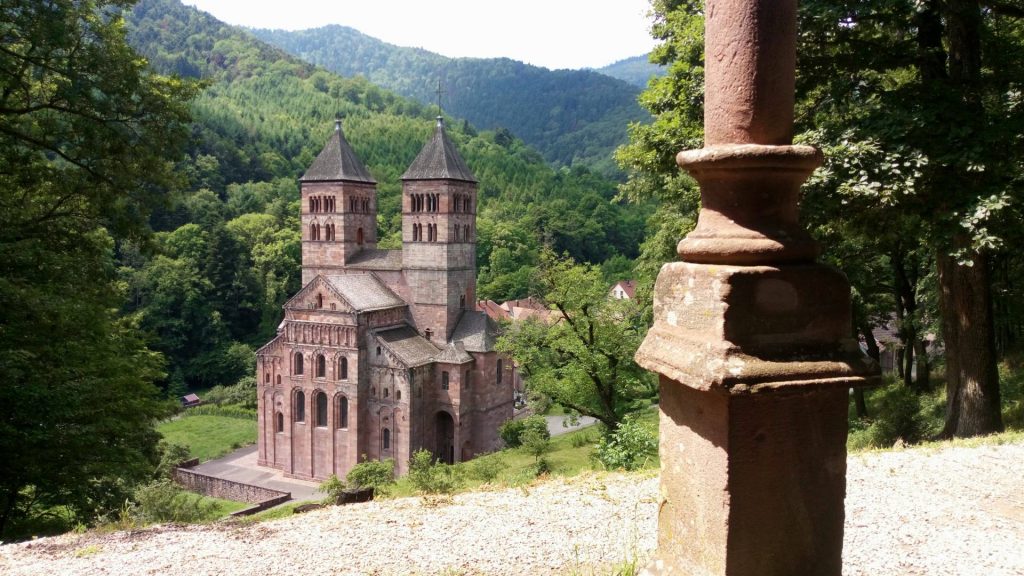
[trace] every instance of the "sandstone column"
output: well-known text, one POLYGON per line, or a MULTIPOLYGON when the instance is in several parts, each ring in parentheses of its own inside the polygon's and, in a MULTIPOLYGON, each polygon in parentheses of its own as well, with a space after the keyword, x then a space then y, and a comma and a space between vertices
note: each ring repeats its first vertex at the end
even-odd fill
POLYGON ((756 576, 840 576, 844 512, 848 388, 877 383, 877 368, 862 354, 852 337, 849 286, 843 274, 814 262, 819 248, 797 221, 799 187, 823 158, 815 148, 792 145, 796 24, 796 0, 706 0, 706 50, 705 149, 680 152, 676 161, 701 184, 702 205, 697 226, 677 247, 682 261, 666 264, 659 273, 654 296, 655 323, 637 354, 639 364, 660 374, 661 412, 661 495, 657 556, 647 569, 647 574, 756 576))

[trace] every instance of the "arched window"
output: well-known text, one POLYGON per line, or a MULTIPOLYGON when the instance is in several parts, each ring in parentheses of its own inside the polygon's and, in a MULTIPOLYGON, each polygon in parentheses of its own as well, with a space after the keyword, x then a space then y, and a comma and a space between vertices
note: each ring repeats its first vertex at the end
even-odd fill
POLYGON ((303 361, 303 356, 301 352, 297 352, 294 354, 293 369, 293 375, 302 375, 304 370, 303 361))
POLYGON ((328 401, 326 393, 320 391, 315 394, 316 424, 317 427, 326 427, 328 424, 328 401))
POLYGON ((390 429, 384 428, 382 432, 382 446, 383 450, 390 450, 391 439, 390 434, 390 429))
POLYGON ((460 240, 459 227, 456 225, 454 229, 454 239, 456 242, 460 240))
POLYGON ((388 398, 390 394, 389 388, 384 388, 383 391, 383 396, 384 398, 388 398))
POLYGON ((376 355, 379 356, 381 355, 381 348, 382 347, 378 346, 376 348, 376 355))
POLYGON ((449 390, 449 372, 443 370, 442 375, 442 382, 441 386, 442 390, 449 390))
POLYGON ((277 375, 276 376, 276 384, 279 385, 281 384, 281 375, 279 374, 277 375))
POLYGON ((499 358, 497 361, 497 365, 496 384, 501 384, 503 376, 503 361, 499 358))
POLYGON ((412 239, 414 242, 419 241, 419 225, 417 224, 413 224, 412 231, 412 239))
POLYGON ((305 422, 305 396, 303 391, 300 390, 295 392, 294 396, 293 413, 295 422, 305 422))
POLYGON ((339 404, 339 414, 338 425, 340 428, 347 429, 348 427, 348 401, 346 396, 340 396, 338 404, 339 404))
POLYGON ((364 236, 363 227, 362 229, 361 227, 357 229, 356 237, 356 241, 358 245, 362 245, 364 241, 364 236))
POLYGON ((265 383, 267 383, 269 384, 271 380, 271 376, 269 372, 265 373, 265 383))
POLYGON ((278 411, 276 414, 276 418, 277 424, 276 432, 280 433, 284 433, 284 416, 282 412, 278 411))
POLYGON ((315 376, 318 378, 324 378, 326 375, 326 360, 323 354, 317 354, 315 376))
POLYGON ((348 362, 346 357, 342 357, 340 362, 339 373, 340 374, 339 378, 343 380, 348 380, 348 362))
POLYGON ((323 295, 319 293, 316 296, 316 308, 319 308, 318 309, 323 307, 323 295))
POLYGON ((396 390, 396 400, 401 400, 401 390, 396 390))

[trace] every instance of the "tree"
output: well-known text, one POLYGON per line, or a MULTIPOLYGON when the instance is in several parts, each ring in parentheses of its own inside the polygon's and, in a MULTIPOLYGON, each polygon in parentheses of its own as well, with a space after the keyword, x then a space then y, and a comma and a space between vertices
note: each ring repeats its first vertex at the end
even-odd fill
POLYGON ((972 436, 1002 429, 992 307, 991 260, 1016 225, 1007 207, 1020 197, 1021 166, 1012 142, 1019 142, 1024 130, 1024 115, 1017 104, 1020 95, 1014 87, 1024 71, 1020 10, 1007 12, 1005 3, 970 0, 850 4, 824 0, 801 5, 801 76, 798 89, 804 97, 808 120, 834 131, 838 124, 855 120, 862 137, 878 141, 885 149, 906 151, 924 159, 916 185, 906 194, 891 197, 890 209, 909 221, 918 221, 921 242, 934 254, 944 343, 946 348, 947 414, 944 436, 972 436))
POLYGON ((553 310, 549 321, 526 320, 512 324, 497 345, 498 350, 511 356, 521 369, 529 388, 547 395, 560 404, 583 415, 591 416, 603 423, 609 432, 615 430, 625 415, 643 406, 656 393, 652 377, 634 363, 633 358, 645 330, 635 301, 608 298, 609 287, 603 282, 600 268, 592 265, 577 264, 570 258, 559 258, 546 248, 542 253, 536 281, 541 290, 539 297, 553 310))
POLYGON ((115 240, 131 238, 145 244, 147 215, 177 181, 172 169, 186 137, 187 103, 195 88, 178 80, 149 74, 143 61, 126 46, 120 14, 128 2, 13 0, 0 6, 0 263, 0 370, 5 380, 0 389, 0 450, 6 462, 0 469, 0 535, 15 534, 30 519, 62 506, 72 520, 88 522, 98 513, 121 504, 135 483, 150 477, 159 457, 153 421, 167 413, 152 382, 161 376, 162 358, 147 349, 134 322, 115 314, 125 295, 115 280, 115 240))

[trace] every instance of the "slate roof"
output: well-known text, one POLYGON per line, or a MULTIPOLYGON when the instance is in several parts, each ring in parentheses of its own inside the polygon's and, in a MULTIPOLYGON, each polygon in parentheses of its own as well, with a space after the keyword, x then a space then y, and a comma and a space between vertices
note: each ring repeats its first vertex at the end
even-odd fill
POLYGON ((462 315, 452 335, 452 341, 463 344, 465 350, 471 352, 489 352, 494 350, 494 344, 500 331, 497 323, 482 312, 466 310, 462 315))
POLYGON ((371 270, 402 270, 402 250, 364 249, 351 258, 345 266, 349 268, 371 270))
POLYGON ((306 172, 299 180, 303 182, 322 181, 343 181, 375 183, 366 167, 358 158, 345 138, 341 128, 341 120, 336 120, 335 130, 323 149, 306 172))
POLYGON ((375 276, 371 274, 348 274, 344 275, 323 276, 331 286, 344 297, 347 302, 359 312, 405 306, 407 304, 375 276))
POLYGON ((433 362, 449 364, 462 364, 472 362, 473 358, 467 353, 463 342, 451 342, 439 354, 434 357, 433 362))
POLYGON ((442 117, 437 117, 437 125, 431 140, 427 143, 401 178, 403 180, 435 180, 439 179, 456 180, 471 182, 478 182, 459 154, 456 147, 445 132, 442 117))
POLYGON ((439 351, 437 347, 421 336, 412 328, 408 326, 402 326, 397 328, 382 330, 376 333, 377 339, 391 352, 396 356, 408 367, 420 366, 431 362, 433 358, 439 351))

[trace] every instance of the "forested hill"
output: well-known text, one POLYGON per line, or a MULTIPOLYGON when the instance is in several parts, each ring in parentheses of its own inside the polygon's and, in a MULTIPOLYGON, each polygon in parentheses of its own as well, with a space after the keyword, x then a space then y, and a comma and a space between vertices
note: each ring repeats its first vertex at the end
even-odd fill
POLYGON ((437 81, 442 80, 444 111, 468 120, 477 127, 494 130, 505 129, 537 149, 555 166, 584 165, 609 176, 618 172, 611 155, 615 148, 627 140, 626 128, 629 122, 648 121, 649 115, 635 102, 640 89, 621 81, 590 70, 550 70, 507 59, 448 58, 422 49, 398 47, 370 37, 348 27, 331 25, 320 28, 300 31, 251 30, 256 36, 301 58, 345 76, 364 76, 374 83, 425 104, 437 104, 437 81))
MULTIPOLYGON (((151 221, 156 232, 157 255, 122 254, 124 280, 131 293, 129 312, 138 314, 141 327, 155 336, 154 346, 168 358, 171 381, 191 386, 230 383, 250 370, 251 349, 269 339, 280 319, 282 302, 299 288, 299 237, 297 180, 323 146, 339 113, 348 139, 379 184, 379 234, 384 248, 400 246, 400 177, 433 131, 436 109, 386 91, 361 78, 345 78, 303 62, 176 0, 142 0, 128 17, 129 42, 159 71, 204 79, 206 86, 192 104, 192 141, 183 169, 190 184, 175 208, 158 212, 151 221)), ((503 299, 525 296, 541 245, 548 244, 579 259, 625 269, 641 243, 646 213, 643 208, 613 204, 616 184, 581 167, 555 170, 534 150, 504 132, 479 132, 463 120, 450 120, 448 132, 481 183, 478 222, 478 297, 503 299)))
POLYGON ((619 79, 644 89, 651 77, 665 75, 665 67, 650 62, 647 54, 624 59, 596 70, 599 73, 619 79))

